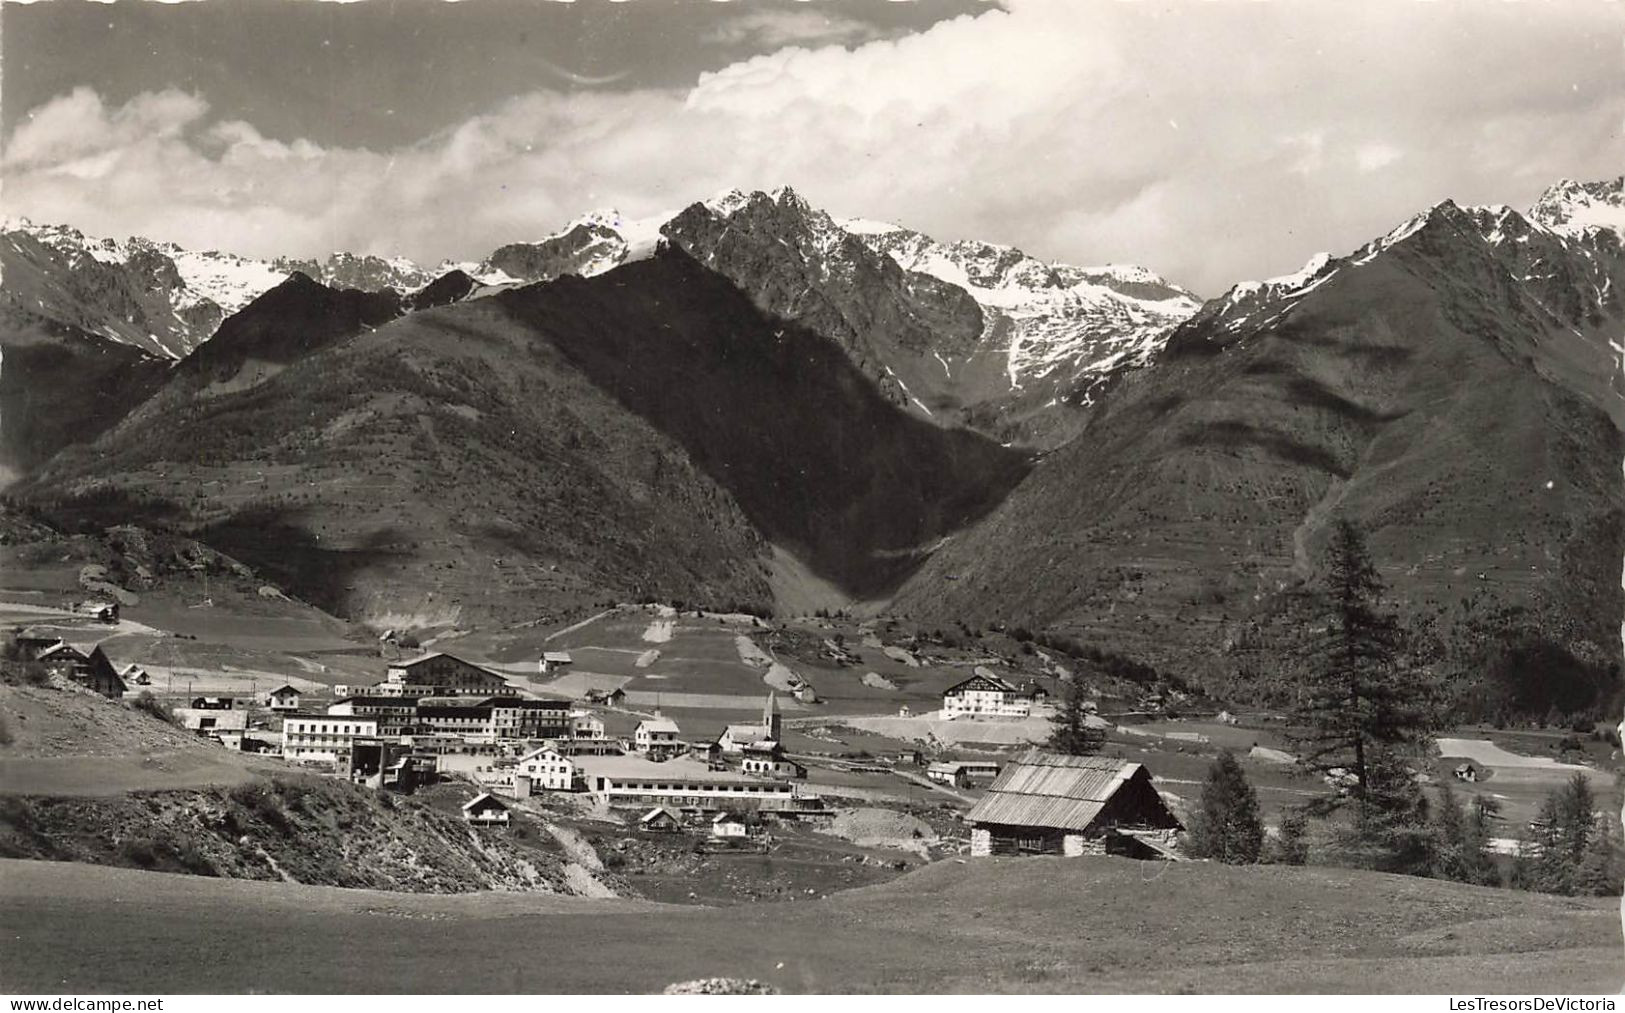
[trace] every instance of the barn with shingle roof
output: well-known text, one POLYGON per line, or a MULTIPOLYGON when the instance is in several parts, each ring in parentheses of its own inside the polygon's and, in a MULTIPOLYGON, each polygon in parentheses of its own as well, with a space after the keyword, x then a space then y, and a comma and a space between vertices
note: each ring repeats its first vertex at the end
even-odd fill
POLYGON ((972 827, 971 855, 1119 853, 1136 857, 1170 857, 1173 834, 1183 827, 1156 790, 1149 771, 1140 763, 1098 756, 1075 756, 1032 750, 1000 772, 986 794, 965 816, 972 827))

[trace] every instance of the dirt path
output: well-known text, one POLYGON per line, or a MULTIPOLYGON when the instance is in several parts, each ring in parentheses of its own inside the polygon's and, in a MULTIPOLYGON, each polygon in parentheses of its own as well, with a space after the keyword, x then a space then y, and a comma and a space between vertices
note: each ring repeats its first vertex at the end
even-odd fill
POLYGON ((550 642, 556 638, 581 629, 605 617, 616 613, 618 609, 609 609, 600 612, 581 621, 543 637, 545 642, 550 642))

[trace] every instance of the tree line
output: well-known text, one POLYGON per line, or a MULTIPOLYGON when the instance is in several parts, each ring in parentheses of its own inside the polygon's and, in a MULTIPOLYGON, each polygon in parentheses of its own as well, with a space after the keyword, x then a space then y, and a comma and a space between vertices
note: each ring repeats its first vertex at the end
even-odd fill
MULTIPOLYGON (((1620 844, 1606 819, 1598 816, 1590 783, 1581 772, 1545 799, 1533 823, 1517 832, 1510 860, 1498 861, 1494 830, 1502 817, 1498 800, 1480 794, 1464 800, 1445 783, 1429 798, 1419 773, 1432 761, 1433 736, 1447 721, 1448 702, 1395 614, 1383 606, 1385 588, 1360 528, 1341 520, 1331 528, 1323 583, 1298 603, 1301 635, 1293 650, 1301 677, 1287 709, 1301 763, 1333 786, 1332 792, 1286 811, 1274 836, 1266 835, 1256 793, 1234 755, 1223 751, 1211 764, 1187 840, 1188 853, 1229 863, 1327 864, 1572 895, 1617 895, 1621 890, 1620 844)), ((1106 742, 1101 722, 1089 720, 1078 679, 1073 680, 1053 718, 1048 748, 1071 754, 1097 753, 1106 742)))

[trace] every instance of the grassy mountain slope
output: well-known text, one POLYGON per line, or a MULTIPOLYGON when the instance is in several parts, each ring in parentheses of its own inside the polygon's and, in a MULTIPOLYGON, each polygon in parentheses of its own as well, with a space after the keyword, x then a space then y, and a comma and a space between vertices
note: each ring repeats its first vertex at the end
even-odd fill
POLYGON ((483 301, 415 313, 269 369, 187 396, 195 381, 186 376, 155 399, 164 409, 141 411, 91 449, 61 456, 23 490, 67 518, 85 512, 104 524, 137 518, 178 527, 248 563, 296 595, 343 615, 401 626, 455 623, 466 617, 529 618, 626 594, 765 604, 764 544, 725 492, 696 469, 678 446, 614 402, 496 302, 483 301))
POLYGON ((1378 257, 1339 270, 1298 302, 1257 324, 1208 313, 1177 331, 1157 368, 1126 379, 1100 406, 1083 436, 1048 457, 991 517, 943 548, 895 597, 898 610, 932 620, 1002 621, 1062 630, 1146 658, 1173 671, 1231 685, 1261 659, 1248 656, 1248 633, 1281 593, 1310 577, 1330 518, 1347 515, 1369 527, 1377 563, 1408 610, 1454 624, 1469 612, 1521 607, 1520 622, 1580 657, 1602 664, 1617 654, 1618 561, 1625 549, 1625 497, 1617 477, 1622 436, 1595 402, 1542 375, 1540 357, 1564 332, 1512 278, 1460 216, 1446 209, 1378 257))
POLYGON ((90 442, 157 391, 168 378, 171 361, 35 315, 0 308, 0 486, 44 462, 65 445, 90 442))
POLYGON ((297 595, 351 617, 392 617, 391 625, 428 625, 478 617, 523 618, 615 597, 646 595, 724 605, 769 605, 769 539, 855 594, 887 589, 912 567, 934 540, 990 509, 1027 469, 1026 458, 973 434, 934 427, 889 405, 832 341, 764 314, 724 279, 671 251, 593 279, 568 278, 503 295, 411 314, 373 330, 355 304, 361 293, 337 293, 296 277, 251 306, 292 301, 251 327, 232 322, 180 367, 175 381, 92 450, 63 455, 26 489, 55 510, 97 509, 101 522, 128 512, 178 525, 248 563, 297 595))

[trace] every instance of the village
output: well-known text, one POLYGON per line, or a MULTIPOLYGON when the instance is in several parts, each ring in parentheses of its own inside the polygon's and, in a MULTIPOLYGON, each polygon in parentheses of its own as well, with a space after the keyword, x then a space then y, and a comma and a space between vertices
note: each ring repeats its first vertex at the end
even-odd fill
MULTIPOLYGON (((787 752, 784 719, 775 690, 765 692, 759 716, 697 739, 657 707, 644 717, 625 712, 625 690, 587 690, 579 701, 517 694, 505 675, 448 653, 433 652, 389 663, 384 680, 368 685, 337 684, 321 695, 285 683, 251 698, 211 694, 182 699, 166 710, 177 724, 228 749, 279 757, 290 764, 378 790, 406 793, 439 782, 461 782, 472 795, 461 807, 462 818, 475 827, 506 826, 513 806, 529 799, 567 800, 603 812, 618 812, 641 833, 696 833, 722 848, 761 849, 768 828, 787 824, 828 825, 850 801, 808 787, 809 763, 849 774, 891 774, 903 783, 963 806, 967 790, 992 788, 966 815, 969 854, 1095 852, 1174 858, 1173 835, 1182 825, 1155 790, 1143 764, 1106 758, 1064 758, 1030 749, 998 759, 928 759, 920 748, 903 748, 864 762, 787 752), (629 735, 609 735, 606 721, 634 720, 629 735)), ((153 678, 139 663, 116 667, 100 644, 84 651, 58 636, 23 629, 15 638, 19 650, 53 674, 115 701, 149 692, 153 678)), ((947 687, 941 695, 941 720, 1022 722, 1048 706, 1042 687, 1019 687, 979 665, 976 673, 947 687)), ((574 661, 568 651, 548 651, 537 662, 538 676, 565 675, 574 661)), ((116 617, 116 605, 99 614, 116 617)))
MULTIPOLYGON (((865 840, 903 853, 897 867, 954 855, 1109 854, 1178 862, 1197 787, 1211 757, 1222 747, 1240 753, 1258 787, 1271 835, 1287 807, 1338 789, 1335 780, 1307 781, 1267 718, 1243 724, 1224 710, 1203 717, 1199 702, 1170 687, 1141 688, 1116 699, 1093 686, 1082 719, 1108 741, 1100 756, 1068 756, 1044 749, 1066 681, 1048 654, 968 654, 962 668, 944 667, 925 701, 920 685, 889 713, 875 713, 871 696, 845 700, 817 668, 780 651, 764 655, 758 621, 731 617, 728 622, 654 606, 622 606, 569 629, 561 640, 463 641, 495 659, 482 664, 439 649, 409 655, 390 642, 378 650, 382 679, 322 685, 298 677, 252 694, 218 691, 194 694, 138 662, 116 663, 95 632, 118 618, 117 604, 92 601, 74 607, 74 625, 20 627, 15 649, 55 675, 102 696, 148 708, 219 747, 391 794, 424 793, 476 828, 501 828, 526 811, 564 816, 591 832, 602 825, 631 840, 692 839, 710 854, 755 854, 880 813, 909 821, 865 840), (684 648, 702 656, 719 644, 711 670, 669 679, 684 648)), ((1534 811, 1534 790, 1583 765, 1516 756, 1482 742, 1458 737, 1437 764, 1437 775, 1468 789, 1493 775, 1514 820, 1534 811)), ((871 626, 854 634, 763 642, 806 646, 824 667, 877 667, 856 682, 862 695, 882 684, 896 688, 927 669, 929 654, 882 642, 871 626)), ((888 866, 880 854, 840 856, 888 866)), ((1494 847, 1511 852, 1510 828, 1494 847)))

